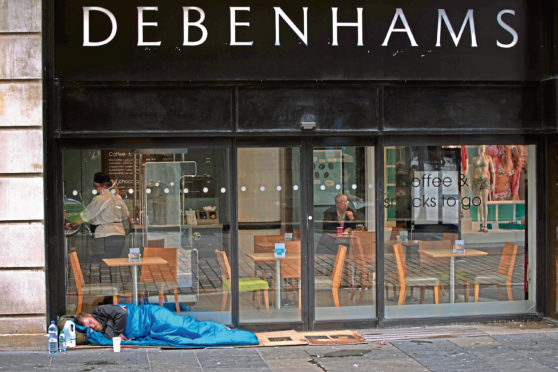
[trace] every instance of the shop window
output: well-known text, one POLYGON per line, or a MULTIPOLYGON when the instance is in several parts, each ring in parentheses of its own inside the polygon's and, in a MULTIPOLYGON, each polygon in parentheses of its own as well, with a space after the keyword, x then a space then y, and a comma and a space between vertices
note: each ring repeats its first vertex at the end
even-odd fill
POLYGON ((534 311, 534 288, 533 271, 527 263, 535 262, 535 195, 536 183, 535 146, 517 145, 482 145, 478 146, 394 146, 385 148, 385 237, 384 255, 386 318, 431 317, 482 314, 514 313, 534 311))
POLYGON ((64 203, 66 238, 64 254, 68 257, 66 271, 66 312, 71 313, 78 311, 90 312, 100 302, 125 303, 137 299, 138 303, 151 303, 162 304, 175 311, 199 314, 203 318, 230 324, 230 309, 219 300, 230 292, 230 276, 221 266, 216 251, 225 252, 230 258, 230 210, 229 149, 221 147, 207 148, 190 148, 167 150, 131 150, 109 149, 88 150, 68 149, 63 151, 64 203), (155 257, 162 260, 155 264, 139 266, 136 279, 128 256, 136 251, 142 258, 155 257), (117 263, 113 259, 119 258, 124 262, 117 263))

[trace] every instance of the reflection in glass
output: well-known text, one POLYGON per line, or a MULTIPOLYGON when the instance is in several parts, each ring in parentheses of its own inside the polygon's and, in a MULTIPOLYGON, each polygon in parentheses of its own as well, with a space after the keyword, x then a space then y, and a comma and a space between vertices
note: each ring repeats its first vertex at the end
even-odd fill
POLYGON ((398 146, 385 148, 384 189, 385 264, 386 318, 451 316, 458 315, 511 313, 529 311, 534 303, 529 301, 530 284, 526 280, 526 255, 534 255, 534 249, 528 253, 526 242, 531 240, 531 230, 527 228, 526 201, 534 196, 535 176, 532 155, 535 148, 519 145, 482 145, 478 146, 398 146))
POLYGON ((314 284, 315 292, 315 320, 370 319, 375 317, 375 287, 376 242, 374 202, 375 198, 373 190, 364 188, 365 184, 374 183, 374 147, 344 147, 342 148, 317 148, 313 150, 314 187, 313 214, 316 218, 315 227, 314 284))

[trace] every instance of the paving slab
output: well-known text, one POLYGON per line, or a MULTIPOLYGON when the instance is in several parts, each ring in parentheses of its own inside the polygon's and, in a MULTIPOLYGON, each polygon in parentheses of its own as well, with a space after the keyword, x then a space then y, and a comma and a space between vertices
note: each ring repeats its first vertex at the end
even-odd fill
POLYGON ((230 349, 213 349, 199 350, 195 352, 198 359, 199 363, 204 370, 221 369, 231 370, 239 367, 240 366, 246 370, 260 369, 263 370, 265 369, 270 370, 268 365, 260 355, 256 348, 232 348, 230 349))
POLYGON ((194 350, 169 350, 149 349, 147 352, 147 358, 152 371, 168 371, 181 369, 195 372, 199 372, 203 371, 196 354, 194 350))

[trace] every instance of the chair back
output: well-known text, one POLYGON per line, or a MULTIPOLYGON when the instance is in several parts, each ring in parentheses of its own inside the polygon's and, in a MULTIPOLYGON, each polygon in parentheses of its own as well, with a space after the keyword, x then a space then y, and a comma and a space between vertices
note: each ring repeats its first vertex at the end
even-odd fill
POLYGON ((217 249, 215 251, 218 261, 221 273, 221 279, 223 283, 224 283, 229 280, 230 280, 231 274, 231 270, 229 262, 225 252, 217 249))
POLYGON ((285 241, 286 254, 290 256, 297 255, 297 259, 282 260, 280 261, 281 275, 282 278, 301 278, 301 241, 300 240, 296 241, 285 241))
POLYGON ((513 273, 514 266, 517 253, 518 245, 515 243, 510 242, 506 242, 503 249, 500 261, 498 268, 498 274, 507 276, 509 282, 511 281, 511 277, 513 273))
POLYGON ((176 282, 177 268, 177 248, 159 248, 145 247, 143 253, 143 257, 160 257, 166 260, 168 264, 144 265, 142 268, 141 277, 140 281, 154 281, 176 282))
POLYGON ((443 232, 442 240, 448 240, 451 242, 451 246, 452 248, 455 246, 455 242, 458 238, 458 234, 456 233, 451 233, 445 232, 444 234, 443 232))
POLYGON ((69 256, 75 281, 77 291, 78 295, 81 295, 83 291, 83 286, 84 288, 85 284, 83 276, 80 265, 78 256, 76 251, 69 252, 69 256))
POLYGON ((270 253, 274 252, 274 243, 284 242, 284 236, 277 234, 275 235, 254 235, 254 253, 270 253), (269 247, 265 247, 262 245, 269 245, 269 247))
POLYGON ((402 228, 401 227, 393 226, 391 230, 390 238, 389 240, 393 241, 397 240, 397 238, 402 230, 402 228))
POLYGON ((147 247, 158 248, 164 248, 164 243, 165 239, 163 238, 159 238, 161 239, 152 239, 147 241, 147 247))
POLYGON ((452 249, 452 245, 450 240, 439 240, 437 241, 419 241, 419 246, 418 250, 420 262, 420 266, 421 270, 428 269, 432 269, 439 270, 443 271, 449 268, 450 258, 434 258, 430 256, 425 255, 422 251, 423 249, 436 250, 443 250, 452 249))
POLYGON ((338 250, 333 267, 332 280, 332 288, 339 288, 341 284, 341 280, 342 280, 345 261, 347 247, 343 245, 339 245, 338 250))
POLYGON ((351 248, 350 255, 356 254, 361 256, 358 258, 362 258, 369 262, 374 263, 376 259, 375 240, 375 231, 353 231, 351 234, 351 248), (355 247, 355 253, 353 253, 353 247, 355 247))
POLYGON ((403 254, 403 251, 401 243, 396 243, 393 247, 395 259, 400 285, 405 283, 405 277, 406 277, 408 273, 405 258, 403 254))

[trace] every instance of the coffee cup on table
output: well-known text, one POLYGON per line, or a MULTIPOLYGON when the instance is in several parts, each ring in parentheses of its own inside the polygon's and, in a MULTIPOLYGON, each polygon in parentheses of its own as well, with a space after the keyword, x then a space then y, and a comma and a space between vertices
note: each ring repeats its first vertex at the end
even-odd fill
POLYGON ((338 236, 342 236, 343 232, 343 227, 337 227, 337 234, 338 236))

